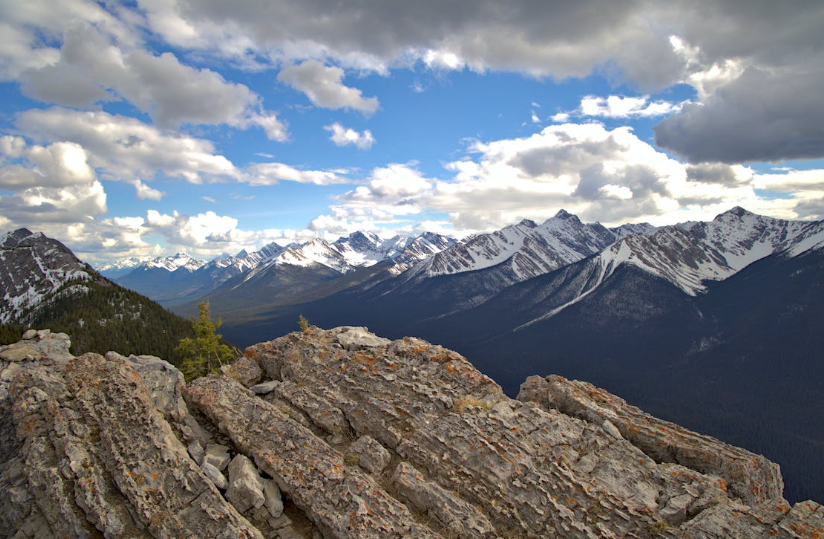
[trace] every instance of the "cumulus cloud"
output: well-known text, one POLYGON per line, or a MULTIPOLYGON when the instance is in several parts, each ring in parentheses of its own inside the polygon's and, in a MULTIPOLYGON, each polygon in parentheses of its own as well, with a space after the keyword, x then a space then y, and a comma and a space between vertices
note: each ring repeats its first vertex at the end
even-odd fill
POLYGON ((613 118, 648 117, 663 116, 681 108, 675 104, 664 101, 657 101, 651 102, 649 96, 632 97, 611 95, 605 98, 591 95, 582 98, 579 109, 580 114, 586 116, 613 118))
POLYGON ((39 100, 66 106, 87 107, 97 102, 125 99, 150 116, 159 126, 173 128, 185 123, 206 124, 226 124, 241 128, 260 126, 271 140, 282 140, 286 138, 285 127, 272 112, 261 111, 260 98, 246 86, 227 81, 217 72, 207 69, 198 69, 182 64, 175 55, 167 52, 157 56, 140 49, 124 51, 98 29, 89 25, 80 24, 72 26, 65 31, 59 61, 39 68, 28 70, 22 74, 22 89, 28 95, 39 100))
POLYGON ((330 140, 332 140, 335 145, 340 146, 354 145, 359 149, 366 150, 371 148, 375 140, 370 130, 366 130, 359 132, 353 129, 345 127, 339 123, 336 122, 332 124, 324 126, 324 129, 331 132, 330 140))
POLYGON ((21 137, 4 137, 4 144, 0 144, 0 153, 5 157, 6 165, 0 169, 0 187, 16 191, 33 187, 61 187, 85 184, 89 184, 96 179, 96 172, 88 165, 88 155, 80 145, 68 142, 57 142, 47 146, 29 145, 21 137))
POLYGON ((159 174, 184 179, 192 183, 200 183, 206 180, 237 177, 239 173, 235 166, 223 156, 216 153, 214 144, 208 140, 164 132, 135 118, 115 115, 100 111, 79 111, 55 107, 48 109, 31 109, 20 114, 16 120, 16 125, 25 135, 37 140, 59 140, 73 143, 84 148, 91 165, 99 170, 104 178, 115 180, 138 177, 151 178, 159 174))
POLYGON ((398 226, 411 216, 423 211, 418 198, 430 192, 436 180, 426 178, 411 164, 402 164, 394 163, 384 167, 376 167, 364 184, 337 197, 341 203, 332 206, 329 214, 321 215, 312 220, 308 228, 312 230, 325 232, 331 236, 348 234, 357 230, 380 231, 379 225, 393 224, 398 226))
POLYGON ((18 190, 12 196, 0 196, 0 214, 16 226, 27 226, 41 231, 43 224, 54 223, 68 224, 87 221, 107 213, 106 194, 101 183, 95 180, 89 183, 59 187, 36 186, 18 190))
POLYGON ((365 183, 337 197, 338 203, 312 221, 309 228, 329 234, 343 234, 358 229, 375 229, 388 225, 398 228, 410 227, 424 215, 447 215, 454 235, 461 236, 476 232, 494 230, 525 218, 547 219, 563 207, 589 221, 599 220, 608 226, 631 221, 647 221, 657 224, 699 219, 709 219, 735 205, 784 218, 809 217, 821 197, 823 177, 819 171, 782 171, 773 175, 756 175, 751 169, 738 165, 688 165, 671 158, 635 136, 629 128, 607 129, 599 124, 564 124, 551 126, 529 137, 475 143, 468 156, 445 165, 450 177, 442 179, 427 178, 412 164, 396 164, 375 168, 365 183))
POLYGON ((818 70, 801 73, 789 73, 785 70, 769 71, 752 68, 733 81, 720 87, 702 103, 687 105, 677 114, 665 118, 655 128, 655 142, 661 147, 670 149, 693 163, 710 162, 737 163, 751 161, 775 161, 787 159, 815 158, 824 156, 824 95, 821 91, 824 80, 824 71, 818 70))
POLYGON ((319 107, 331 109, 339 109, 343 108, 357 110, 367 114, 375 113, 379 105, 378 99, 374 97, 364 98, 360 90, 346 86, 342 82, 344 74, 343 68, 332 66, 327 66, 316 60, 308 60, 300 64, 285 66, 278 75, 278 80, 287 84, 297 90, 305 93, 312 103, 319 107))
POLYGON ((132 180, 132 185, 135 187, 136 197, 141 200, 148 199, 158 201, 162 199, 165 193, 151 187, 144 183, 139 179, 132 180))

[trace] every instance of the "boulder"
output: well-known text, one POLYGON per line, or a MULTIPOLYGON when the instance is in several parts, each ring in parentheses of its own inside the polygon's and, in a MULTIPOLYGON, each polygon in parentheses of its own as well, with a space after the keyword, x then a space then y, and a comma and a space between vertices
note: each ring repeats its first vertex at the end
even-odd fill
POLYGON ((225 470, 228 466, 231 459, 229 455, 229 448, 223 445, 214 443, 211 443, 206 445, 203 461, 212 465, 220 471, 225 470))
POLYGON ((379 337, 369 332, 367 328, 363 327, 351 327, 338 334, 336 338, 338 342, 344 349, 352 351, 375 347, 387 346, 392 342, 387 339, 379 337))
POLYGON ((358 465, 368 472, 379 476, 389 464, 391 460, 391 455, 387 449, 374 439, 368 436, 362 436, 351 445, 348 450, 348 454, 355 455, 358 465))
POLYGON ((225 495, 226 499, 230 501, 239 512, 244 513, 253 508, 257 508, 264 504, 265 498, 262 479, 254 465, 245 455, 238 454, 232 460, 228 467, 229 471, 229 486, 225 495))

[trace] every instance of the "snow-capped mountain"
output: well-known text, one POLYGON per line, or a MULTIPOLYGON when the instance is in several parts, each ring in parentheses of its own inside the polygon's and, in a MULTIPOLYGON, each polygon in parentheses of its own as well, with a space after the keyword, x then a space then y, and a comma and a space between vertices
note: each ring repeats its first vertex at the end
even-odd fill
POLYGON ((248 280, 272 267, 285 264, 302 267, 309 267, 316 264, 324 266, 345 275, 357 268, 370 267, 386 260, 392 260, 396 262, 389 270, 393 275, 397 275, 417 262, 425 259, 455 244, 455 240, 435 233, 425 233, 416 237, 396 236, 385 240, 372 233, 358 231, 330 243, 320 238, 316 238, 306 243, 289 247, 266 263, 255 268, 243 279, 248 280))
POLYGON ((631 235, 642 236, 647 236, 652 234, 659 228, 647 223, 629 223, 608 229, 615 234, 617 240, 631 235))
POLYGON ((114 262, 102 265, 96 268, 100 274, 110 279, 115 279, 127 274, 135 269, 147 260, 135 257, 125 258, 114 262))
POLYGON ((563 294, 556 293, 550 302, 554 305, 531 323, 546 319, 579 302, 605 285, 621 266, 632 266, 670 283, 688 295, 694 296, 706 290, 708 282, 725 280, 751 264, 773 254, 790 257, 797 256, 811 249, 818 249, 824 246, 824 222, 787 221, 757 215, 737 207, 717 216, 713 221, 692 223, 689 227, 675 226, 664 227, 649 236, 628 236, 605 249, 596 256, 580 264, 580 278, 566 277, 567 284, 563 294))
POLYGON ((386 257, 393 261, 393 265, 388 271, 393 275, 399 275, 413 266, 439 253, 456 245, 457 241, 450 237, 430 232, 426 232, 414 238, 398 236, 384 242, 391 245, 386 251, 386 257))
POLYGON ((513 282, 519 282, 555 270, 599 251, 618 239, 618 235, 599 224, 583 224, 577 217, 563 210, 540 225, 530 220, 525 220, 492 233, 477 235, 433 256, 413 270, 414 274, 430 277, 482 270, 500 265, 505 265, 507 274, 513 282))
POLYGON ((192 273, 207 263, 206 261, 194 258, 185 253, 177 253, 171 256, 158 257, 141 265, 146 269, 163 269, 170 272, 181 270, 192 273))
POLYGON ((33 233, 24 227, 0 237, 0 308, 0 323, 25 322, 39 306, 53 296, 57 291, 69 286, 83 287, 84 283, 101 277, 87 264, 77 259, 71 251, 58 241, 47 237, 39 232, 33 233))

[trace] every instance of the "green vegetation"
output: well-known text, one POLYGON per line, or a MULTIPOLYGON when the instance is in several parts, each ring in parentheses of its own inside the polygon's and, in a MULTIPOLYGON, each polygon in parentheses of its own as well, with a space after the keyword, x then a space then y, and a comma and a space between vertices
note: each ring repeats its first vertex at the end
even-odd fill
POLYGON ((309 326, 309 322, 301 313, 299 316, 298 323, 300 330, 305 333, 308 331, 309 326))
POLYGON ((197 319, 192 318, 192 324, 194 332, 194 338, 182 338, 175 351, 183 358, 179 368, 187 381, 216 372, 223 364, 231 362, 236 355, 231 347, 221 342, 221 336, 215 332, 223 323, 220 319, 213 323, 211 319, 209 302, 203 301, 198 305, 199 315, 197 319))
POLYGON ((188 321, 164 309, 160 305, 137 293, 123 288, 104 280, 72 282, 65 284, 45 303, 38 306, 34 312, 21 314, 17 320, 26 322, 0 326, 0 343, 6 344, 17 341, 26 328, 45 329, 67 333, 72 339, 72 354, 78 355, 88 352, 106 353, 111 350, 124 354, 144 354, 158 356, 177 365, 180 359, 174 349, 180 339, 194 334, 188 321))

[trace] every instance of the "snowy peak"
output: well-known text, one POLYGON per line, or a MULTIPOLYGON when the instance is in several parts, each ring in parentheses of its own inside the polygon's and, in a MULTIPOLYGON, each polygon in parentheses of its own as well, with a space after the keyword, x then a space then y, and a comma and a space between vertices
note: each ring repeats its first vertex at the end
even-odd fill
POLYGON ((171 272, 182 270, 190 273, 195 271, 207 263, 204 260, 196 259, 185 253, 176 253, 175 255, 164 257, 158 257, 142 265, 141 269, 145 270, 152 269, 162 269, 171 272))
POLYGON ((403 244, 402 250, 396 251, 401 242, 396 242, 393 250, 387 253, 387 257, 392 259, 394 263, 392 267, 389 271, 394 275, 398 275, 415 265, 453 246, 457 243, 453 238, 430 232, 426 232, 414 238, 406 238, 403 244))
POLYGON ((111 263, 102 265, 96 269, 101 273, 101 274, 110 279, 115 279, 125 275, 133 271, 146 261, 136 257, 130 257, 132 258, 121 259, 111 263))
POLYGON ((617 236, 599 224, 584 224, 575 216, 562 210, 539 226, 531 220, 525 220, 492 233, 476 235, 432 257, 418 271, 428 277, 474 271, 500 266, 514 282, 521 281, 549 272, 593 254, 615 241, 617 236))
POLYGON ((26 229, 19 229, 0 237, 0 316, 0 323, 17 322, 25 322, 34 311, 40 305, 68 283, 89 281, 99 277, 91 267, 77 259, 71 251, 58 241, 47 237, 41 233, 33 233, 26 229))
POLYGON ((652 234, 659 228, 647 223, 629 223, 608 229, 616 236, 616 239, 622 239, 628 236, 634 235, 641 236, 647 236, 652 234))
POLYGON ((565 303, 529 323, 548 318, 588 296, 609 279, 621 265, 631 265, 671 283, 687 294, 694 296, 706 290, 706 282, 725 280, 750 264, 771 255, 797 256, 810 250, 824 248, 824 222, 789 221, 760 216, 738 207, 717 216, 713 221, 693 223, 689 228, 677 225, 664 227, 649 236, 633 235, 623 238, 583 264, 579 269, 588 278, 580 280, 581 288, 565 303))

